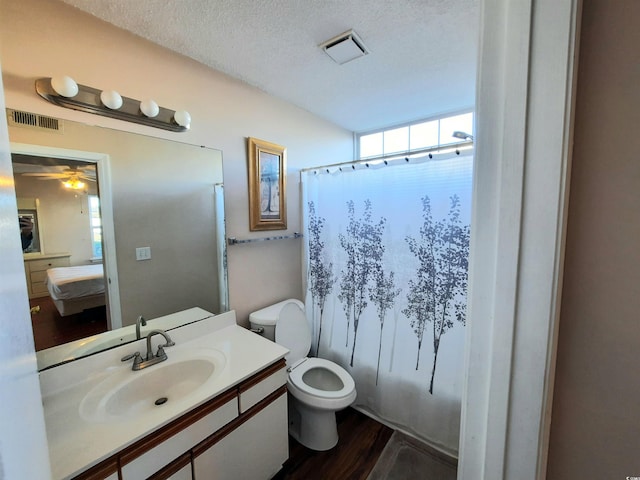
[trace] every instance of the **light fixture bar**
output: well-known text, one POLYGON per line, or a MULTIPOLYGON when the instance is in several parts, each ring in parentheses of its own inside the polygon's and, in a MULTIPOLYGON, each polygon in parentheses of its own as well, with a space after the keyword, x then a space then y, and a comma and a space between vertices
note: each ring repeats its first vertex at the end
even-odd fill
POLYGON ((84 112, 91 113, 175 132, 187 131, 189 127, 180 125, 175 121, 175 111, 160 107, 158 113, 153 117, 146 116, 140 109, 141 101, 122 96, 122 105, 117 109, 111 109, 104 105, 101 100, 102 91, 88 86, 77 84, 78 90, 74 96, 69 97, 58 94, 53 87, 51 78, 42 78, 35 81, 36 92, 42 97, 48 101, 59 106, 84 112))

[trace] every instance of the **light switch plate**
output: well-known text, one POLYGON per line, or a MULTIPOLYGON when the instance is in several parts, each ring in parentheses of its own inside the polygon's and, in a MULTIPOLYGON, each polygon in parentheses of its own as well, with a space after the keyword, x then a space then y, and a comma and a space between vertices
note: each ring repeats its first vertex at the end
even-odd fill
POLYGON ((137 247, 136 250, 136 260, 140 261, 141 260, 146 260, 151 259, 151 252, 150 247, 137 247))

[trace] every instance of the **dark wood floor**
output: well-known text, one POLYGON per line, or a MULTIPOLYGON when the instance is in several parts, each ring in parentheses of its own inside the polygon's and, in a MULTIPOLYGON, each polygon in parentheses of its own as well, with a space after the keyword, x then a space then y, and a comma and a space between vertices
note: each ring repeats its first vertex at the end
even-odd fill
POLYGON ((36 351, 101 333, 107 331, 106 312, 106 307, 96 307, 77 314, 62 317, 57 310, 51 298, 48 296, 29 300, 30 307, 40 307, 39 311, 31 314, 32 325, 36 351))
POLYGON ((282 470, 275 476, 273 480, 365 480, 375 465, 382 451, 393 433, 392 429, 351 408, 347 408, 337 414, 339 441, 337 446, 327 452, 315 452, 304 447, 290 437, 290 458, 284 465, 282 470))

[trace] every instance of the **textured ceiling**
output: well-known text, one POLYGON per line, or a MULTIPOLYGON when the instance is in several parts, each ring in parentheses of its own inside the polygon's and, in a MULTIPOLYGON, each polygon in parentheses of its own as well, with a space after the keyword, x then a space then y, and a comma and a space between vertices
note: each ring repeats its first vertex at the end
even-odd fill
POLYGON ((196 60, 353 131, 364 131, 473 107, 474 103, 478 28, 478 0, 127 0, 63 0, 64 2, 160 45, 196 60), (350 29, 355 30, 371 53, 343 65, 335 64, 317 45, 350 29))

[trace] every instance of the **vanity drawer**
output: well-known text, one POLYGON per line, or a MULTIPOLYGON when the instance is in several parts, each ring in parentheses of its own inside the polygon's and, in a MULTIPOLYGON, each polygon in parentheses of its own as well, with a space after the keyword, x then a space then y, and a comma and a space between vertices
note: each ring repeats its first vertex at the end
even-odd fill
POLYGON ((37 260, 32 260, 27 262, 30 273, 42 271, 46 273, 46 270, 50 268, 61 267, 69 266, 69 255, 65 257, 53 258, 37 260))
POLYGON ((239 387, 238 403, 239 413, 244 413, 263 399, 287 383, 288 374, 286 370, 286 364, 283 359, 247 381, 239 387))
POLYGON ((32 282, 31 285, 31 290, 33 295, 39 297, 48 295, 48 291, 47 287, 44 282, 32 282))
POLYGON ((180 457, 169 464, 161 470, 147 479, 148 480, 193 480, 192 469, 192 457, 191 452, 187 452, 180 457))
POLYGON ((43 283, 44 285, 44 281, 47 276, 46 270, 42 270, 38 271, 35 271, 31 272, 31 279, 32 283, 43 283))
POLYGON ((112 457, 91 468, 73 479, 74 480, 119 480, 118 471, 118 462, 116 457, 112 457))
POLYGON ((235 391, 222 396, 219 402, 212 406, 211 410, 198 418, 190 418, 188 414, 174 427, 155 436, 152 434, 139 444, 135 444, 120 456, 122 480, 138 480, 148 478, 163 468, 170 461, 187 452, 197 444, 230 422, 238 416, 235 391), (184 426, 185 422, 188 426, 184 426))

